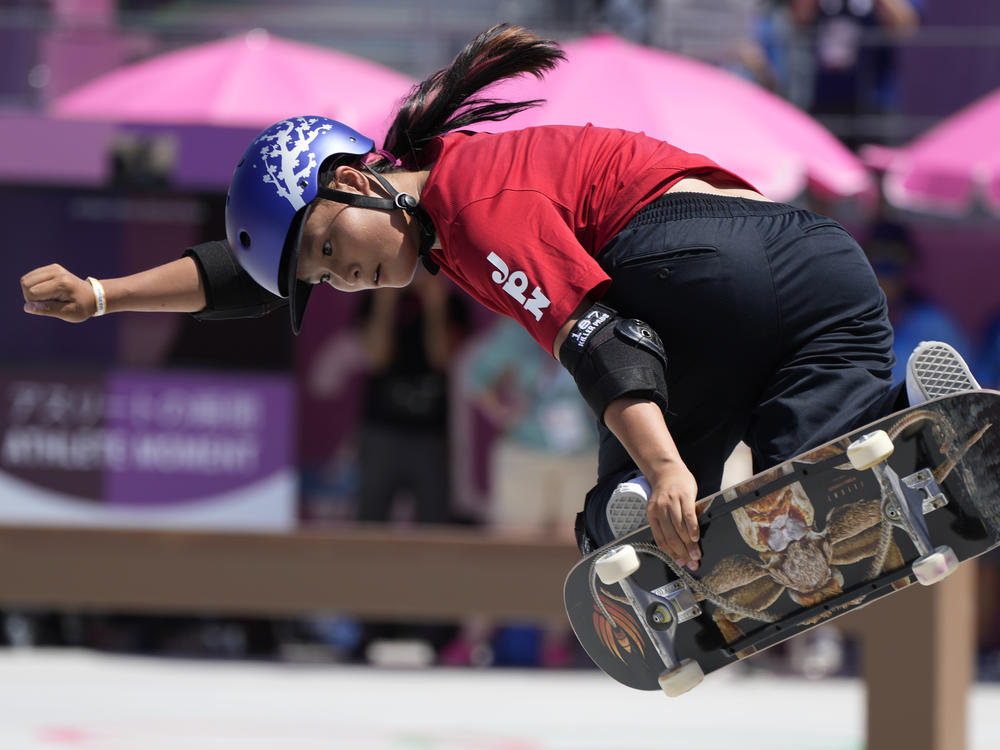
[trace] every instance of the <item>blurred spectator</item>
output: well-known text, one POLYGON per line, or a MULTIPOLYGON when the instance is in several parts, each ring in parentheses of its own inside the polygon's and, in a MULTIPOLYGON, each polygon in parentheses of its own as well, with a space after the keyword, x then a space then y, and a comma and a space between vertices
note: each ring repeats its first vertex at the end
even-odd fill
POLYGON ((773 90, 775 84, 774 74, 764 49, 758 38, 758 26, 761 8, 760 0, 650 0, 649 43, 654 46, 672 51, 684 56, 723 68, 773 90))
POLYGON ((617 34, 636 43, 643 44, 648 44, 649 0, 596 0, 596 11, 599 24, 617 34))
POLYGON ((775 80, 768 56, 758 39, 759 7, 762 0, 603 0, 596 5, 600 25, 631 41, 656 47, 726 69, 770 88, 774 88, 775 80))
MULTIPOLYGON (((402 289, 384 288, 368 293, 359 307, 361 342, 368 374, 364 387, 358 450, 360 484, 357 520, 365 522, 387 522, 393 519, 397 501, 407 495, 413 502, 410 520, 420 524, 439 524, 451 521, 448 427, 449 365, 468 328, 468 312, 461 297, 453 292, 447 280, 418 269, 414 283, 402 289)), ((356 658, 378 661, 387 650, 393 653, 406 642, 430 656, 453 637, 453 627, 371 622, 363 624, 356 647, 356 658)))
POLYGON ((808 28, 797 22, 792 6, 796 0, 761 0, 756 27, 756 36, 769 65, 773 82, 773 91, 801 109, 808 110, 812 105, 815 71, 815 51, 808 28))
POLYGON ((595 5, 598 24, 623 37, 638 44, 647 44, 649 29, 649 0, 596 0, 595 5))
POLYGON ((498 527, 572 536, 576 513, 582 509, 583 499, 595 480, 597 435, 592 414, 580 396, 572 377, 553 357, 540 348, 516 321, 502 317, 488 330, 467 359, 462 376, 466 391, 498 433, 491 451, 490 492, 490 519, 498 527))
POLYGON ((890 318, 895 331, 894 348, 897 360, 893 373, 896 382, 905 379, 906 362, 913 350, 921 341, 930 340, 946 341, 963 353, 971 353, 968 337, 948 313, 922 294, 912 283, 912 272, 917 262, 917 251, 911 235, 905 227, 887 220, 877 222, 863 244, 887 299, 890 318))
MULTIPOLYGON (((597 434, 592 415, 567 371, 535 342, 516 321, 499 317, 477 342, 464 361, 462 377, 465 392, 497 432, 490 451, 489 494, 489 520, 495 529, 562 537, 571 544, 576 515, 582 508, 585 495, 595 481, 597 434)), ((495 630, 490 623, 478 620, 465 623, 461 635, 442 651, 442 661, 449 665, 490 663, 502 666, 569 666, 575 657, 574 639, 562 622, 541 627, 533 623, 510 623, 495 630)))
POLYGON ((125 132, 117 134, 110 143, 111 183, 114 187, 125 189, 164 189, 170 186, 172 174, 177 160, 178 146, 176 139, 169 135, 143 135, 125 132))
POLYGON ((358 520, 368 522, 389 521, 400 493, 408 493, 414 501, 413 520, 419 523, 443 523, 450 520, 448 450, 448 369, 451 358, 465 335, 468 322, 467 309, 445 280, 419 270, 413 285, 402 289, 380 289, 367 295, 360 307, 361 340, 369 375, 364 387, 359 444, 360 491, 358 520))
MULTIPOLYGON (((919 26, 923 0, 790 0, 795 23, 814 30, 816 62, 813 100, 810 109, 814 114, 849 116, 886 114, 896 110, 898 98, 898 41, 913 33, 919 26)), ((864 141, 883 140, 878 134, 838 128, 841 139, 853 147, 864 141)))

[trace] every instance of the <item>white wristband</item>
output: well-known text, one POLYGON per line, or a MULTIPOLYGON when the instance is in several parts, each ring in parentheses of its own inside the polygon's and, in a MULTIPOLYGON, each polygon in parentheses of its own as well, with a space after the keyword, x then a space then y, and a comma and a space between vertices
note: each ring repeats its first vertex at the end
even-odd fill
POLYGON ((106 310, 106 298, 103 286, 99 280, 93 277, 88 277, 87 279, 90 283, 93 289, 96 301, 96 311, 95 316, 101 316, 105 314, 106 310))

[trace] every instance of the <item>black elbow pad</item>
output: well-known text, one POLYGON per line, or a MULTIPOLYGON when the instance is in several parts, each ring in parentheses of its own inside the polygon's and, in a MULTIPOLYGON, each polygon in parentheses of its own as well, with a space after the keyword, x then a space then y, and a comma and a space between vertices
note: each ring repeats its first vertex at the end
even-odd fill
POLYGON ((206 307, 192 316, 199 320, 212 320, 257 317, 287 306, 287 300, 274 295, 258 285, 238 263, 226 241, 215 241, 193 246, 185 251, 184 256, 195 260, 206 293, 206 307))
POLYGON ((579 318, 560 347, 559 360, 574 378, 581 394, 599 419, 603 421, 604 411, 613 400, 627 396, 653 401, 665 412, 667 407, 666 354, 660 337, 648 324, 636 319, 621 318, 612 308, 597 303, 579 318))

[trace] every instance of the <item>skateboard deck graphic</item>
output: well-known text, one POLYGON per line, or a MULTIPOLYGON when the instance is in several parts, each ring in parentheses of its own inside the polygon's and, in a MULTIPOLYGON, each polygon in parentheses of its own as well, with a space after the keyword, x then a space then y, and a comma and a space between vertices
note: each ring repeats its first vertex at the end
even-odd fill
POLYGON ((894 414, 699 501, 702 558, 697 572, 681 569, 655 545, 648 525, 584 557, 568 574, 564 591, 566 610, 576 636, 596 665, 623 684, 642 690, 664 689, 670 696, 689 689, 707 674, 915 582, 934 583, 960 563, 1000 545, 1000 391, 974 391, 944 397, 894 414))

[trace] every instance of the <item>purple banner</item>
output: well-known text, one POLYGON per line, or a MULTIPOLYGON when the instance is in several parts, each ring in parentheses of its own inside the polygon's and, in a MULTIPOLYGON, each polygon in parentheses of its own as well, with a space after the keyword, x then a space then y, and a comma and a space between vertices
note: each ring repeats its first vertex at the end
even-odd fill
POLYGON ((262 378, 233 378, 155 374, 119 374, 107 380, 106 428, 118 446, 107 454, 115 459, 106 476, 105 499, 109 504, 156 505, 172 504, 230 492, 263 479, 292 464, 291 391, 287 381, 262 378))
POLYGON ((294 461, 294 401, 291 380, 282 377, 149 372, 67 376, 0 373, 0 521, 24 522, 267 528, 286 527, 295 519, 296 487, 294 461))
MULTIPOLYGON (((8 375, 0 379, 3 400, 0 415, 0 468, 7 474, 27 483, 91 502, 101 500, 104 468, 114 460, 106 453, 110 444, 104 428, 105 395, 103 383, 99 378, 84 376, 47 377, 8 375)), ((0 511, 9 499, 4 497, 0 502, 0 511)))

